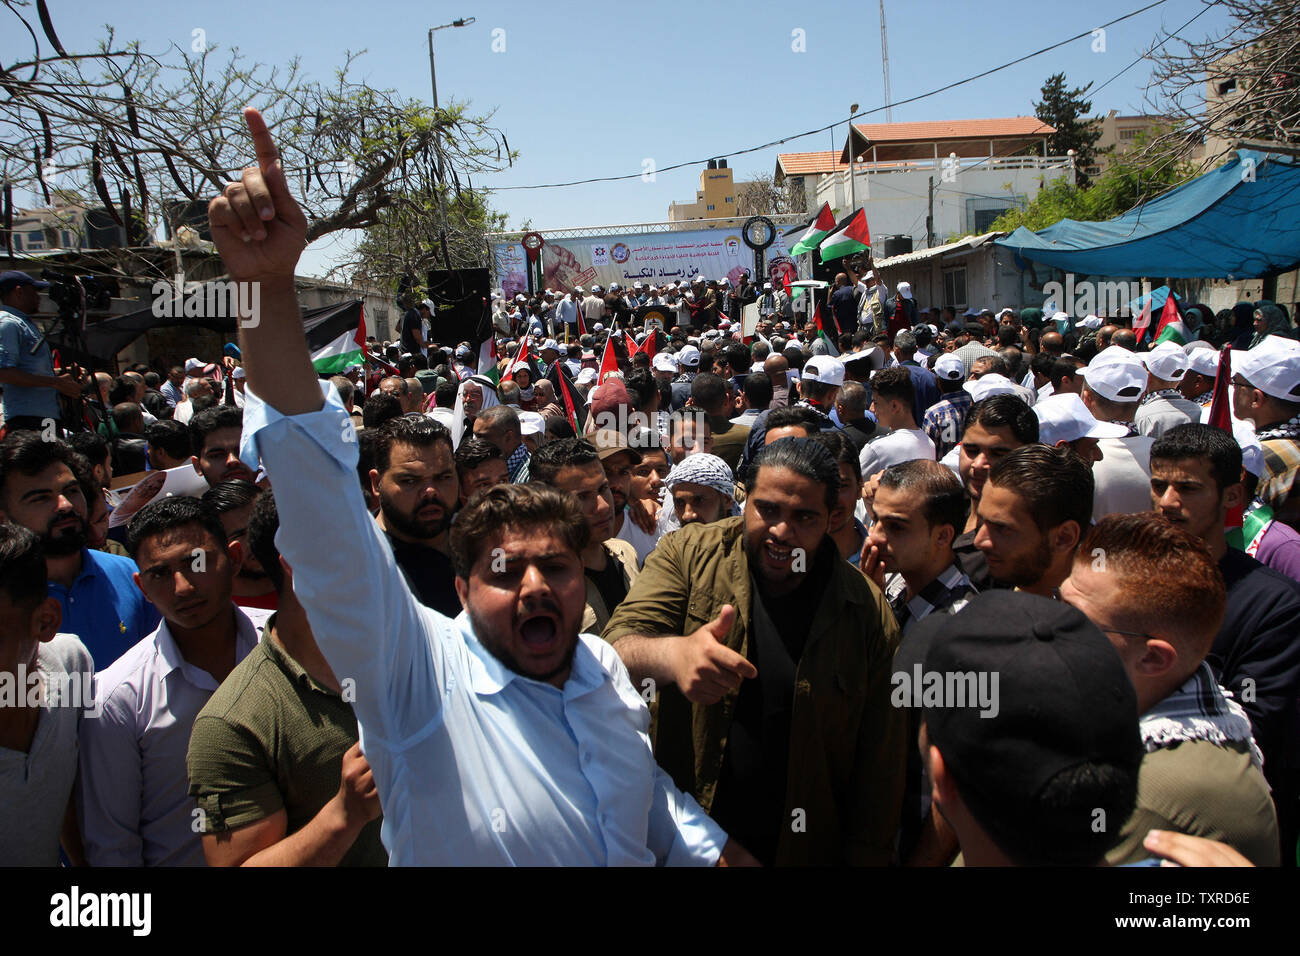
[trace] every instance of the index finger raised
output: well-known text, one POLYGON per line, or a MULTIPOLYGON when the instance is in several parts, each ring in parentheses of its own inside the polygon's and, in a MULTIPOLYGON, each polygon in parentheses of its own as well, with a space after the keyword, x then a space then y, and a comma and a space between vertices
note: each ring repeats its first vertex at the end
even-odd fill
POLYGON ((257 109, 249 107, 244 110, 244 116, 251 135, 258 164, 264 174, 268 174, 274 167, 275 162, 279 159, 279 154, 265 120, 257 109))

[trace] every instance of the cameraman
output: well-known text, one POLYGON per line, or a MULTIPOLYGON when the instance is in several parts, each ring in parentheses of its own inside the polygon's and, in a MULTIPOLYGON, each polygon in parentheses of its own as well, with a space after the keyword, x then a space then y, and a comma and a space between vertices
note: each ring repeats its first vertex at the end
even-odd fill
POLYGON ((28 316, 40 308, 40 290, 49 289, 49 282, 39 281, 20 271, 0 271, 0 384, 3 388, 4 431, 11 432, 21 429, 41 430, 45 419, 60 420, 61 415, 57 392, 69 397, 79 397, 82 392, 82 384, 71 375, 54 375, 50 350, 40 331, 28 316))

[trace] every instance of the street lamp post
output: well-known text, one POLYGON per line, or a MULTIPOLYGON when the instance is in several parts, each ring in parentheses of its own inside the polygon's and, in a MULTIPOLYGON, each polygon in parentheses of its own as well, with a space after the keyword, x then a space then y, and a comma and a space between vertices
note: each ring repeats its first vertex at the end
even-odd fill
MULTIPOLYGON (((428 43, 433 107, 436 115, 438 108, 433 37, 434 31, 454 27, 463 27, 473 23, 476 18, 470 17, 456 19, 450 23, 428 29, 428 43)), ((451 265, 446 240, 446 221, 447 219, 444 192, 441 187, 438 192, 442 222, 440 233, 440 239, 446 267, 450 271, 451 265)), ((440 187, 445 183, 445 175, 439 139, 440 134, 435 116, 434 143, 440 187)))
POLYGON ((856 212, 857 207, 856 200, 855 171, 854 151, 852 137, 853 131, 852 120, 859 108, 859 104, 853 103, 850 107, 848 130, 849 177, 850 179, 851 213, 856 212))

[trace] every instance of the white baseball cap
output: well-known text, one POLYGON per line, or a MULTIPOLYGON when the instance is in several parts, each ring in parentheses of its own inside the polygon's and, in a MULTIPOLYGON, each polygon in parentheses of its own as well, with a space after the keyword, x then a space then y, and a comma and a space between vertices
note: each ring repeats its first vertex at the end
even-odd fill
POLYGON ((844 363, 835 357, 822 355, 810 358, 803 367, 802 376, 803 380, 818 382, 830 386, 840 386, 844 383, 845 371, 844 363))
POLYGON ((545 433, 546 429, 545 419, 540 413, 529 411, 520 411, 518 415, 520 427, 522 435, 540 435, 545 433))
POLYGON ((1100 328, 1102 324, 1102 320, 1094 314, 1089 314, 1077 323, 1075 327, 1081 327, 1093 330, 1100 328))
POLYGON ((604 327, 602 323, 596 323, 593 328, 593 332, 598 333, 604 331, 604 327))
POLYGON ((1039 434, 1041 443, 1053 446, 1062 441, 1072 442, 1082 438, 1119 438, 1128 434, 1127 426, 1119 423, 1098 421, 1091 413, 1078 394, 1066 392, 1051 395, 1039 401, 1032 407, 1039 420, 1039 434))
POLYGON ((933 370, 937 377, 950 381, 961 381, 965 376, 965 370, 963 361, 955 355, 950 353, 945 353, 937 358, 934 364, 933 370))
POLYGON ((677 359, 672 353, 664 352, 658 352, 654 357, 652 361, 652 368, 658 371, 670 373, 676 373, 679 369, 679 364, 677 359))
POLYGON ((972 401, 977 402, 994 395, 1009 394, 1024 398, 1018 386, 1005 376, 998 373, 988 373, 977 379, 965 382, 962 388, 972 396, 972 401))
POLYGON ((517 302, 526 302, 527 298, 522 294, 517 294, 514 301, 517 302))
POLYGON ((1189 360, 1187 354, 1182 347, 1172 342, 1167 341, 1158 345, 1140 359, 1152 376, 1165 381, 1178 381, 1183 378, 1189 365, 1189 360))
POLYGON ((1253 387, 1272 397, 1289 402, 1300 402, 1300 342, 1275 335, 1269 335, 1256 348, 1233 354, 1232 369, 1234 376, 1239 375, 1253 387))
POLYGON ((432 299, 426 298, 421 303, 424 307, 428 308, 431 313, 436 311, 436 306, 432 299))
POLYGON ((1217 377, 1220 360, 1220 353, 1212 347, 1190 347, 1198 344, 1193 341, 1186 349, 1188 364, 1188 370, 1210 378, 1217 377))
POLYGON ((596 382, 598 375, 597 370, 590 368, 585 368, 580 371, 575 380, 576 384, 590 384, 596 382))
POLYGON ((204 367, 204 363, 196 358, 190 358, 186 360, 184 368, 187 373, 193 371, 197 370, 201 371, 204 367))
POLYGON ((582 293, 585 291, 583 287, 579 285, 574 287, 574 291, 578 293, 582 293))
POLYGON ((540 350, 543 351, 550 349, 551 350, 559 351, 558 342, 552 338, 548 338, 541 345, 540 350))
POLYGON ((724 277, 719 280, 719 285, 728 286, 730 285, 729 278, 724 277))
POLYGON ((1135 403, 1139 401, 1146 389, 1148 378, 1146 369, 1137 355, 1119 346, 1110 346, 1094 357, 1089 365, 1080 369, 1088 388, 1108 400, 1123 403, 1135 403))
POLYGON ((677 354, 677 360, 681 366, 692 367, 698 367, 700 360, 700 353, 699 349, 691 345, 687 345, 680 350, 677 354))

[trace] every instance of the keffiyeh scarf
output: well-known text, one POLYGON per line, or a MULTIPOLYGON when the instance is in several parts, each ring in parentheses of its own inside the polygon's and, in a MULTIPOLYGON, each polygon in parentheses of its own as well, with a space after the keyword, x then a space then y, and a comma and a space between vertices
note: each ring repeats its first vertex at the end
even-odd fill
POLYGON ((1262 769, 1263 757, 1253 738, 1249 719, 1243 709, 1217 682, 1208 664, 1203 662, 1186 682, 1140 717, 1139 729, 1146 750, 1150 752, 1182 741, 1205 740, 1221 746, 1232 742, 1249 743, 1253 765, 1262 769))

